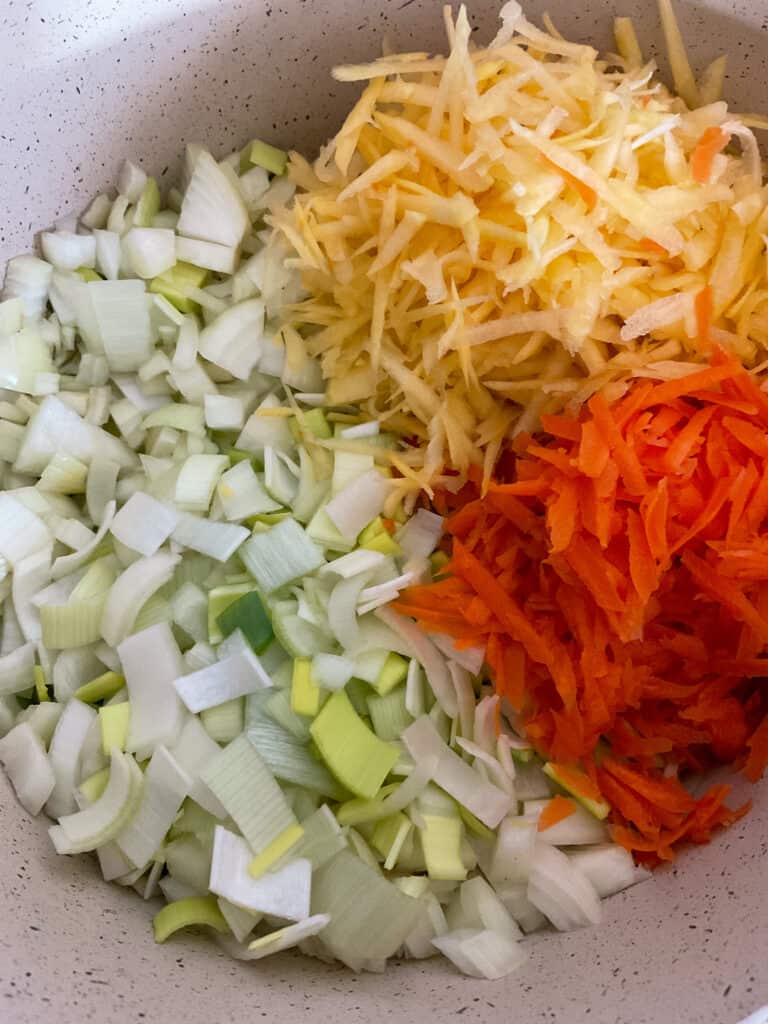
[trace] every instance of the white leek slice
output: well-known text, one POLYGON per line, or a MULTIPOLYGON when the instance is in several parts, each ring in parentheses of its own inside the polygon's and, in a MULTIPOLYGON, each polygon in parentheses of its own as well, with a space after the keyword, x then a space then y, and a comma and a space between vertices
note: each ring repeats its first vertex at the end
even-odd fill
POLYGON ((320 571, 323 574, 333 573, 345 579, 375 570, 381 566, 386 560, 386 556, 379 552, 363 548, 358 548, 350 552, 330 561, 323 566, 320 571))
POLYGON ((409 648, 409 656, 415 656, 424 668, 428 682, 442 710, 451 718, 457 717, 458 709, 456 692, 445 660, 427 635, 421 631, 415 623, 389 608, 378 608, 373 614, 404 639, 409 648))
POLYGON ((128 824, 115 838, 115 842, 135 868, 145 868, 162 843, 163 838, 173 823, 192 783, 191 779, 162 744, 156 748, 144 775, 144 784, 140 806, 128 824))
POLYGON ((520 967, 527 960, 527 955, 520 944, 506 937, 487 930, 473 929, 463 929, 447 933, 433 939, 433 945, 463 973, 472 977, 498 980, 520 967))
POLYGON ((220 477, 229 466, 229 461, 226 456, 210 454, 189 455, 183 464, 176 481, 174 500, 178 507, 184 511, 205 513, 208 511, 213 494, 220 477))
POLYGON ((302 527, 294 519, 286 519, 265 532, 253 535, 240 549, 240 556, 244 564, 256 581, 260 591, 267 595, 287 584, 317 570, 325 561, 319 547, 311 541, 302 527))
POLYGON ((249 461, 243 460, 224 473, 219 480, 216 492, 227 521, 237 521, 253 516, 277 511, 281 506, 268 494, 249 461))
POLYGON ((47 396, 28 423, 24 439, 14 465, 17 472, 40 475, 55 453, 66 453, 88 464, 96 455, 112 460, 122 467, 130 468, 137 464, 136 456, 122 441, 98 427, 86 422, 57 397, 47 396))
POLYGON ((215 832, 209 888, 214 893, 225 898, 235 905, 255 912, 267 914, 287 920, 298 921, 308 916, 310 907, 311 865, 307 859, 293 860, 283 867, 263 875, 257 879, 253 878, 248 869, 254 854, 245 839, 218 825, 215 832))
POLYGON ((437 757, 437 763, 433 772, 434 781, 489 828, 495 828, 511 809, 514 800, 506 793, 483 779, 481 775, 467 764, 444 743, 431 719, 426 715, 412 724, 403 734, 402 739, 411 755, 417 763, 424 758, 437 757))
POLYGON ((240 194, 227 175, 207 151, 201 150, 197 153, 189 183, 185 191, 177 226, 178 234, 226 246, 238 246, 249 227, 248 211, 240 194))
POLYGON ((139 612, 153 594, 171 579, 175 568, 180 560, 179 556, 161 552, 151 556, 139 559, 131 565, 118 577, 109 593, 101 625, 101 634, 106 642, 112 646, 117 646, 128 636, 139 612))
POLYGON ((423 557, 427 557, 435 550, 443 532, 443 517, 424 509, 417 509, 396 535, 396 539, 401 548, 406 559, 423 557))
POLYGON ((140 804, 144 782, 142 772, 132 757, 113 748, 111 755, 109 780, 103 793, 95 802, 81 811, 61 817, 58 825, 48 830, 58 853, 73 854, 93 850, 116 837, 134 814, 140 804))
MULTIPOLYGON (((201 779, 221 802, 247 841, 253 853, 260 854, 282 835, 297 825, 296 817, 271 773, 246 736, 239 736, 204 769, 201 779)), ((297 841, 301 834, 300 829, 296 836, 297 841)))
POLYGON ((247 960, 258 960, 294 947, 306 940, 321 933, 331 919, 328 915, 317 914, 254 940, 248 945, 247 951, 234 954, 238 959, 247 960))
POLYGON ((315 655, 312 661, 312 675, 320 687, 329 690, 339 690, 345 687, 354 674, 355 664, 352 660, 342 656, 332 654, 320 653, 315 655))
POLYGON ((383 959, 395 954, 416 924, 422 911, 421 904, 399 890, 348 850, 342 850, 313 875, 312 914, 330 914, 330 921, 322 933, 323 943, 333 955, 346 962, 352 959, 383 959))
POLYGON ((271 680, 262 667, 258 657, 248 650, 243 650, 219 661, 215 664, 188 675, 181 676, 174 684, 180 697, 188 709, 194 713, 272 686, 271 680))
POLYGON ((110 527, 111 532, 121 543, 147 557, 155 554, 168 538, 178 523, 179 514, 170 506, 157 500, 144 492, 138 491, 133 494, 117 513, 110 527))
POLYGON ((263 915, 246 910, 236 906, 223 897, 219 897, 217 901, 219 909, 235 939, 238 943, 242 943, 252 932, 255 927, 261 920, 263 915))
POLYGON ((219 755, 221 748, 207 733, 199 718, 192 716, 188 716, 175 743, 170 750, 177 762, 188 774, 192 780, 189 795, 201 807, 218 819, 226 817, 227 812, 221 803, 201 780, 201 776, 206 767, 219 755))
POLYGON ((37 815, 50 796, 55 784, 55 777, 42 740, 29 722, 21 722, 9 731, 0 741, 0 762, 3 766, 22 806, 32 815, 37 815))
POLYGON ((94 709, 76 699, 69 699, 66 704, 52 736, 49 752, 49 757, 56 783, 45 808, 51 817, 57 818, 64 814, 72 813, 76 810, 75 791, 78 780, 83 748, 90 729, 98 717, 94 709))
POLYGON ((250 533, 246 528, 233 524, 216 522, 189 514, 183 514, 173 532, 172 537, 178 544, 222 562, 227 561, 243 543, 250 533))
POLYGON ((184 711, 173 684, 174 680, 183 674, 183 663, 178 646, 167 623, 159 623, 124 640, 117 648, 131 703, 131 715, 127 746, 129 751, 145 755, 161 743, 171 748, 183 725, 184 711))
POLYGON ((282 403, 273 395, 268 395, 247 420, 237 440, 237 448, 262 456, 266 445, 281 451, 291 451, 294 447, 294 441, 286 417, 270 414, 270 410, 277 409, 282 403))
POLYGON ((354 540, 366 525, 381 513, 390 490, 388 479, 377 470, 373 469, 354 479, 335 495, 325 507, 325 511, 342 536, 349 541, 354 540))

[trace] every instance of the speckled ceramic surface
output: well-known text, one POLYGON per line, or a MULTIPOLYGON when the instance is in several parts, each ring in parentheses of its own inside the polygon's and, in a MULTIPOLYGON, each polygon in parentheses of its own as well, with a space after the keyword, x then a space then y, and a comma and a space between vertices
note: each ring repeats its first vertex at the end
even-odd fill
MULTIPOLYGON (((456 976, 444 961, 398 965, 384 976, 360 976, 289 956, 256 965, 235 964, 202 939, 189 936, 156 948, 148 925, 152 909, 134 894, 100 882, 93 863, 54 857, 42 821, 28 821, 1 778, 0 782, 0 1024, 79 1024, 88 1020, 106 1024, 220 1024, 235 1020, 410 1024, 458 1019, 464 1024, 734 1024, 768 1000, 768 783, 754 791, 755 812, 707 848, 682 855, 677 867, 608 902, 602 929, 532 940, 530 964, 505 982, 483 983, 456 976)), ((310 152, 329 134, 356 91, 332 83, 327 72, 335 61, 365 59, 378 51, 383 33, 397 46, 429 49, 441 45, 439 0, 129 0, 0 0, 0 259, 29 248, 32 234, 111 183, 122 156, 133 155, 154 172, 172 177, 183 141, 200 140, 217 150, 229 150, 254 134, 310 152)), ((765 90, 768 19, 767 0, 706 0, 678 4, 695 61, 700 67, 724 48, 733 56, 727 89, 735 107, 768 110, 765 90)), ((538 0, 527 7, 535 15, 547 7, 565 32, 603 44, 613 13, 636 15, 649 50, 658 34, 655 3, 624 0, 538 0)), ((479 33, 490 34, 496 4, 478 0, 471 6, 479 33)))

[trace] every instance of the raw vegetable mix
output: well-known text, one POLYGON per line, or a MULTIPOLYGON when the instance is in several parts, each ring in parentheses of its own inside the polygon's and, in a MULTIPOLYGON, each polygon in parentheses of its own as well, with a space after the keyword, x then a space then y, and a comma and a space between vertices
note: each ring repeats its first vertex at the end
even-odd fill
POLYGON ((635 883, 683 842, 703 842, 747 809, 729 806, 724 783, 692 796, 686 777, 726 762, 757 781, 768 763, 768 705, 763 685, 768 637, 768 400, 760 384, 766 345, 765 199, 758 151, 750 130, 721 103, 722 58, 695 80, 668 0, 659 0, 676 93, 657 83, 627 19, 616 19, 617 55, 607 58, 528 23, 515 2, 504 5, 501 31, 487 49, 472 46, 466 10, 447 16, 450 55, 400 54, 336 72, 338 79, 368 83, 341 130, 313 165, 257 139, 219 162, 202 146, 187 147, 183 187, 164 194, 137 164, 125 162, 115 190, 41 236, 41 254, 9 261, 0 307, 0 759, 25 809, 51 817, 50 840, 61 855, 96 852, 104 878, 166 900, 152 922, 158 943, 189 926, 207 927, 234 957, 253 961, 289 948, 376 972, 392 957, 444 956, 467 975, 497 979, 525 962, 524 935, 549 926, 565 931, 600 922, 601 899, 635 883))

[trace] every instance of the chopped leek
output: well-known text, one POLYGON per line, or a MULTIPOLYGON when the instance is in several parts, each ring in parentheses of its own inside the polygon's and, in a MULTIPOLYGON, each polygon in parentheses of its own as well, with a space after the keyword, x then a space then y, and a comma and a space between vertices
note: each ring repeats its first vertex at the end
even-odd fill
POLYGON ((246 736, 241 735, 206 766, 201 777, 235 822, 254 853, 258 855, 269 847, 271 843, 297 822, 282 792, 261 758, 246 736))
POLYGON ((265 611, 261 599, 256 591, 250 591, 235 600, 216 616, 216 622, 224 638, 239 629, 255 653, 260 655, 270 643, 274 635, 271 623, 265 611))
POLYGON ((21 722, 9 731, 0 741, 0 761, 9 777, 20 803, 31 815, 37 815, 51 795, 56 781, 53 769, 47 757, 42 739, 34 730, 29 722, 21 722))
POLYGON ((375 796, 398 759, 398 749, 379 739, 365 724, 355 711, 348 697, 342 690, 331 695, 313 722, 310 730, 312 737, 329 769, 350 792, 369 799, 375 796))
POLYGON ((254 534, 241 548, 239 554, 245 566, 257 582, 260 591, 267 595, 293 581, 318 569, 325 561, 319 547, 311 541, 304 530, 292 519, 287 519, 263 533, 254 534))
POLYGON ((163 943, 176 932, 186 927, 197 926, 209 927, 218 932, 226 932, 229 928, 213 896, 199 896, 179 900, 170 903, 157 913, 153 919, 154 938, 157 943, 163 943))
POLYGON ((104 754, 108 756, 113 748, 124 751, 127 743, 130 721, 130 702, 111 705, 107 705, 100 708, 98 713, 102 737, 102 747, 104 754))

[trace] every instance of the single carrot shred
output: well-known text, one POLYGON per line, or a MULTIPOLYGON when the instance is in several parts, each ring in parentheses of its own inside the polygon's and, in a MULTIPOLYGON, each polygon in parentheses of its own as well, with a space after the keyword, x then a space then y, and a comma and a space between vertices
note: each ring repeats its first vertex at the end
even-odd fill
POLYGON ((537 831, 542 832, 552 827, 573 814, 576 810, 576 806, 573 800, 567 797, 557 794, 549 800, 543 809, 539 817, 537 825, 537 831))
POLYGON ((465 646, 484 646, 497 693, 509 702, 538 752, 557 764, 560 779, 574 796, 609 802, 613 837, 648 865, 672 859, 680 842, 703 842, 746 810, 726 807, 727 787, 714 787, 696 800, 679 779, 716 763, 736 763, 752 781, 768 771, 768 416, 768 398, 733 357, 715 349, 709 365, 677 381, 639 381, 613 404, 597 393, 578 414, 545 418, 545 435, 517 440, 500 464, 506 468, 482 496, 477 484, 445 500, 453 557, 439 581, 405 590, 394 606, 429 630, 449 634, 465 646))
POLYGON ((593 210, 597 202, 597 194, 592 188, 576 176, 565 170, 556 163, 541 153, 541 159, 543 163, 562 176, 569 185, 576 190, 583 200, 589 213, 593 210))
POLYGON ((727 146, 730 140, 730 134, 717 126, 709 126, 703 133, 691 155, 691 172, 695 181, 701 184, 705 184, 709 182, 715 157, 727 146))

